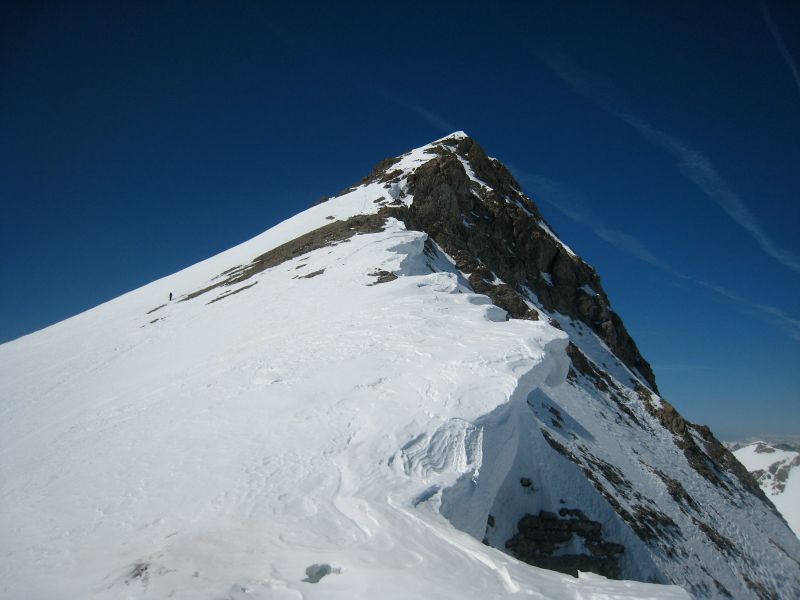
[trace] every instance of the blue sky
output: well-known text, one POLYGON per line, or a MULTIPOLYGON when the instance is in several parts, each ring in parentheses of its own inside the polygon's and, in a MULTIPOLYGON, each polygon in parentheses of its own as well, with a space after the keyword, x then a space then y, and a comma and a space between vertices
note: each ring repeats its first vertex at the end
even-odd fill
POLYGON ((691 420, 709 424, 723 439, 765 434, 800 435, 800 133, 800 4, 795 2, 411 3, 382 6, 367 2, 292 5, 251 1, 240 2, 102 3, 20 3, 5 6, 0 25, 0 273, 5 284, 0 300, 0 341, 6 341, 56 322, 241 242, 361 178, 378 161, 462 128, 508 165, 563 239, 598 270, 613 304, 654 367, 662 393, 691 420))

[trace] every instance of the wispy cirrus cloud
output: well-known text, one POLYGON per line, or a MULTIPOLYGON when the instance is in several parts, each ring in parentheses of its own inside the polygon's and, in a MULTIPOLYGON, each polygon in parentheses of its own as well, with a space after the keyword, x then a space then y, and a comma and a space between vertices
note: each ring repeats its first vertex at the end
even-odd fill
POLYGON ((386 100, 407 111, 415 114, 445 134, 452 133, 458 129, 446 120, 434 112, 422 105, 396 95, 381 91, 375 91, 375 93, 386 100))
POLYGON ((652 365, 657 372, 662 371, 671 371, 687 373, 723 372, 733 370, 729 368, 717 366, 712 366, 697 364, 672 364, 668 363, 666 364, 656 364, 652 365))
POLYGON ((798 91, 800 91, 800 73, 792 56, 784 43, 783 38, 778 27, 773 18, 766 2, 762 0, 759 4, 762 16, 766 26, 774 40, 784 62, 788 68, 791 74, 798 91))
POLYGON ((420 105, 403 102, 395 99, 395 102, 399 105, 416 114, 436 127, 443 133, 448 134, 458 129, 441 117, 431 111, 420 105))
POLYGON ((589 98, 636 130, 651 144, 669 153, 676 161, 681 173, 696 185, 702 193, 723 210, 725 214, 746 231, 762 251, 793 271, 800 273, 800 259, 789 251, 782 248, 769 237, 758 220, 748 207, 739 193, 719 173, 708 158, 685 142, 655 127, 626 108, 624 102, 612 84, 605 79, 581 68, 563 54, 540 55, 540 59, 561 79, 575 90, 589 98))
POLYGON ((679 272, 653 254, 642 242, 633 236, 605 225, 588 213, 583 207, 590 204, 581 193, 553 180, 534 174, 521 174, 515 170, 527 188, 535 191, 537 195, 537 200, 543 200, 571 219, 588 227, 599 237, 615 247, 641 260, 676 276, 683 277, 679 272))
POLYGON ((726 298, 734 304, 739 307, 740 311, 756 316, 779 327, 783 327, 793 339, 800 341, 800 319, 796 319, 779 308, 761 303, 751 301, 732 291, 716 284, 707 281, 691 278, 692 282, 704 288, 714 292, 718 295, 726 298))
POLYGON ((693 182, 704 194, 721 208, 732 220, 749 233, 763 251, 790 269, 800 273, 800 260, 790 252, 779 247, 765 232, 757 219, 746 205, 742 198, 715 169, 707 157, 690 146, 633 115, 626 113, 618 113, 619 117, 642 134, 650 143, 667 151, 676 159, 681 173, 693 182))
POLYGON ((557 52, 539 53, 538 58, 560 78, 574 89, 597 103, 610 112, 616 113, 625 103, 615 86, 607 79, 582 68, 575 63, 570 57, 563 53, 557 52))
POLYGON ((692 276, 678 269, 656 255, 639 239, 627 233, 608 226, 587 211, 584 207, 590 204, 582 193, 554 180, 535 174, 517 171, 517 175, 527 189, 534 193, 536 200, 547 202, 567 217, 585 226, 602 239, 619 250, 628 254, 665 272, 677 279, 713 293, 717 298, 723 300, 741 312, 757 318, 781 329, 793 339, 800 341, 800 319, 795 318, 779 308, 750 300, 720 285, 692 276))

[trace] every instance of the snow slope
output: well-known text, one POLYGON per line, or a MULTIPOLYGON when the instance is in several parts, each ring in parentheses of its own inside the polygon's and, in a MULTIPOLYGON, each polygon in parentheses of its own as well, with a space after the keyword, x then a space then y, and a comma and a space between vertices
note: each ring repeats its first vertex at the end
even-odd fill
POLYGON ((684 598, 679 589, 586 576, 577 578, 529 567, 454 528, 439 512, 437 490, 449 487, 461 474, 505 469, 492 445, 510 442, 497 437, 524 407, 530 391, 562 382, 566 371, 565 334, 543 323, 505 320, 505 313, 470 291, 441 255, 434 274, 425 266, 424 235, 392 221, 382 233, 362 235, 287 262, 254 277, 255 286, 211 304, 212 296, 171 303, 154 312, 172 290, 178 298, 252 256, 325 223, 328 214, 340 218, 369 208, 363 189, 334 204, 313 208, 239 247, 37 333, 0 346, 0 592, 6 599, 95 598, 493 598, 515 593, 534 598, 684 598), (334 571, 316 583, 304 582, 307 567, 329 564, 334 571), (386 269, 402 275, 396 281, 374 286, 373 270, 386 269))
POLYGON ((764 491, 784 517, 795 533, 800 537, 800 453, 779 448, 764 442, 756 442, 745 446, 735 451, 734 455, 756 478, 764 491))
MULTIPOLYGON (((467 137, 460 132, 401 156, 340 196, 305 211, 243 244, 47 329, 0 346, 0 597, 13 599, 90 598, 495 598, 511 596, 557 599, 688 598, 683 588, 641 582, 678 583, 696 597, 791 597, 800 591, 800 544, 768 504, 751 492, 718 451, 709 431, 681 420, 630 363, 644 365, 635 354, 620 360, 593 328, 565 312, 547 310, 531 288, 523 285, 525 317, 512 319, 473 286, 502 302, 512 288, 494 273, 482 282, 430 235, 404 225, 427 200, 412 193, 433 170, 441 197, 477 202, 475 211, 451 215, 455 234, 477 245, 491 218, 479 204, 493 202, 530 220, 556 258, 535 273, 547 273, 538 292, 562 293, 572 267, 592 281, 574 281, 577 306, 594 310, 607 300, 591 269, 563 244, 514 185, 496 194, 494 173, 457 150, 467 137), (575 577, 526 565, 510 554, 575 572, 598 568, 635 581, 613 581, 587 572, 575 577)), ((509 256, 522 252, 521 244, 504 243, 509 256)))

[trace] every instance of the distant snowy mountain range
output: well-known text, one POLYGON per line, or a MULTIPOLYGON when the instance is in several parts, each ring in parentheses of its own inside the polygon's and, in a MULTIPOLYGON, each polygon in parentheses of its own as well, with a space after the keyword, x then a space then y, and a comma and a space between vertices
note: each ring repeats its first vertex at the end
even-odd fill
POLYGON ((800 446, 789 443, 774 442, 770 443, 758 441, 746 444, 735 444, 734 455, 756 479, 766 494, 785 518, 792 529, 800 538, 800 446))
POLYGON ((44 330, 0 346, 0 597, 8 600, 122 598, 256 599, 309 598, 505 598, 512 594, 541 599, 800 598, 800 542, 754 479, 707 427, 688 422, 659 394, 654 373, 612 307, 596 271, 562 242, 507 169, 462 131, 378 164, 363 180, 241 245, 44 330))
POLYGON ((776 437, 754 437, 750 438, 746 441, 726 441, 722 443, 732 452, 735 452, 744 447, 759 443, 778 449, 800 452, 800 438, 778 436, 776 437))

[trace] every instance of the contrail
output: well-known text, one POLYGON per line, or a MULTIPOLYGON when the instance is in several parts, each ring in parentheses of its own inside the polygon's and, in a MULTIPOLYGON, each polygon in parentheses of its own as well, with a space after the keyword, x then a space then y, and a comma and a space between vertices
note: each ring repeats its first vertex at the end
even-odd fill
POLYGON ((446 120, 423 106, 396 95, 388 93, 382 90, 369 90, 373 93, 379 96, 401 108, 417 115, 443 133, 448 134, 453 132, 458 129, 446 120))
POLYGON ((763 19, 773 38, 784 61, 791 73, 798 91, 800 91, 800 74, 793 58, 787 48, 784 42, 781 34, 777 26, 772 17, 766 2, 762 1, 759 5, 763 19))
POLYGON ((665 132, 658 130, 648 123, 628 113, 615 113, 620 118, 635 129, 652 144, 670 153, 676 160, 681 173, 695 184, 703 193, 723 210, 732 220, 749 233, 763 251, 793 271, 800 273, 800 260, 790 252, 781 248, 766 234, 758 220, 745 203, 742 198, 716 170, 708 159, 701 153, 665 132))
MULTIPOLYGON (((707 157, 684 142, 657 128, 625 108, 626 104, 612 84, 607 80, 581 68, 563 54, 543 54, 539 57, 557 76, 579 93, 600 105, 603 109, 617 117, 640 133, 649 143, 668 152, 676 160, 680 172, 691 181, 732 220, 745 230, 764 252, 791 270, 800 273, 800 258, 780 247, 766 233, 758 220, 732 185, 719 174, 707 157)), ((792 62, 793 73, 797 76, 797 72, 792 62)), ((791 57, 786 53, 787 60, 791 62, 791 57)))

